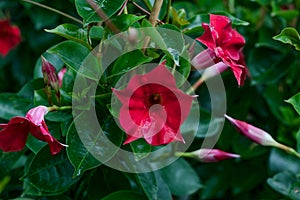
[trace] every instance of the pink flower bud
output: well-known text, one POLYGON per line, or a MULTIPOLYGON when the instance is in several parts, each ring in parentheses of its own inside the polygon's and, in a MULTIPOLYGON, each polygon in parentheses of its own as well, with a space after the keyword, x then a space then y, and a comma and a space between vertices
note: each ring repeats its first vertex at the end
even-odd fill
POLYGON ((229 153, 218 149, 201 149, 191 152, 175 152, 175 156, 182 157, 188 157, 193 158, 201 162, 208 163, 214 162, 218 162, 224 160, 234 158, 240 158, 240 155, 236 154, 229 153))
POLYGON ((204 50, 198 54, 192 59, 191 64, 198 70, 202 70, 207 68, 215 64, 214 60, 215 58, 215 54, 211 49, 207 49, 205 50, 204 50))
POLYGON ((61 88, 62 87, 62 83, 65 72, 66 74, 67 69, 66 68, 62 68, 59 72, 58 75, 59 87, 61 88))
POLYGON ((44 81, 47 86, 51 85, 51 86, 57 93, 59 90, 59 82, 55 67, 42 56, 41 55, 42 63, 42 70, 44 78, 44 81))
POLYGON ((238 131, 248 138, 257 143, 264 146, 276 146, 276 147, 280 144, 274 140, 271 135, 263 130, 249 124, 243 121, 237 120, 232 118, 227 115, 224 116, 235 126, 235 127, 238 131))
POLYGON ((212 162, 217 162, 228 159, 235 158, 240 158, 240 155, 236 154, 229 153, 218 149, 200 149, 193 152, 190 152, 194 155, 194 159, 195 158, 201 162, 209 163, 212 162))

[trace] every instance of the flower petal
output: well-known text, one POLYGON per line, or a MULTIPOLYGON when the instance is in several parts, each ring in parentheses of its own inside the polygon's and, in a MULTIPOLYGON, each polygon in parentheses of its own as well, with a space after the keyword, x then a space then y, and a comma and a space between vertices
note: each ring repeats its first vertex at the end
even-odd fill
POLYGON ((21 34, 19 28, 16 26, 11 26, 9 20, 5 19, 6 20, 0 20, 0 28, 1 26, 0 33, 0 53, 2 56, 6 56, 11 49, 18 45, 21 41, 21 34))
POLYGON ((23 149, 26 143, 27 138, 29 130, 29 123, 27 119, 23 117, 13 117, 9 122, 0 132, 0 147, 3 151, 7 152, 18 151, 23 149))

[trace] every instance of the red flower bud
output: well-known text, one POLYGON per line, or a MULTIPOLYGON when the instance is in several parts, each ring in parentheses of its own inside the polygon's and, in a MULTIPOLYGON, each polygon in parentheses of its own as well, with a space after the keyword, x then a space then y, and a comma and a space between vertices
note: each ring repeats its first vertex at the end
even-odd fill
POLYGON ((42 56, 41 55, 42 63, 42 70, 45 84, 48 86, 51 85, 51 86, 57 93, 59 90, 59 80, 56 71, 55 67, 42 56))

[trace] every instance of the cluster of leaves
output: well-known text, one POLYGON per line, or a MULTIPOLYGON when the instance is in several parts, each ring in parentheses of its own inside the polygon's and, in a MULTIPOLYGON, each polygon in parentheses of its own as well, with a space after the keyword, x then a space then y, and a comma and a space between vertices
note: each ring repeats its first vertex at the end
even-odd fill
MULTIPOLYGON (((228 161, 212 164, 205 164, 181 158, 172 164, 160 170, 147 173, 132 174, 117 171, 102 164, 89 152, 95 147, 99 153, 108 151, 95 145, 96 141, 88 147, 83 144, 77 132, 71 111, 56 111, 46 115, 47 124, 52 135, 70 146, 55 156, 50 155, 48 146, 32 137, 28 138, 25 151, 11 153, 0 152, 0 197, 7 199, 22 197, 38 199, 132 199, 171 199, 177 197, 189 197, 195 199, 272 199, 284 198, 299 199, 300 175, 299 159, 278 150, 261 147, 238 135, 227 122, 216 147, 239 154, 243 157, 237 161, 228 161)), ((299 16, 300 2, 296 0, 281 1, 277 0, 222 1, 197 0, 190 2, 164 0, 158 18, 166 24, 159 23, 159 27, 181 32, 193 38, 198 37, 203 33, 202 22, 209 22, 208 13, 214 13, 228 16, 247 42, 244 52, 249 72, 249 76, 244 86, 238 88, 231 73, 224 73, 223 78, 226 89, 228 114, 261 127, 282 143, 295 147, 300 151, 300 100, 299 61, 300 38, 296 30, 300 30, 299 16)), ((24 2, 14 1, 0 2, 0 8, 11 15, 12 22, 18 25, 21 29, 23 40, 21 46, 4 58, 0 58, 1 81, 0 90, 0 119, 3 123, 15 116, 24 116, 30 108, 40 105, 50 106, 43 89, 44 85, 42 77, 40 55, 42 55, 59 70, 65 66, 67 69, 61 90, 61 106, 71 105, 74 98, 85 99, 91 88, 90 82, 82 81, 82 88, 86 88, 82 94, 73 93, 73 86, 76 75, 80 74, 89 79, 93 79, 93 73, 78 71, 81 65, 94 47, 104 40, 113 36, 115 31, 109 24, 104 22, 85 0, 67 1, 42 1, 41 2, 83 20, 82 24, 70 21, 54 13, 24 2)), ((116 146, 121 146, 124 134, 114 122, 108 105, 111 99, 111 89, 122 75, 142 64, 166 59, 169 66, 180 62, 179 72, 192 83, 199 78, 190 71, 191 66, 177 55, 187 54, 187 49, 183 48, 178 51, 158 51, 149 48, 145 53, 141 50, 136 50, 121 56, 113 63, 104 74, 98 85, 95 101, 99 122, 107 136, 116 146)), ((102 10, 119 31, 126 31, 132 28, 149 27, 148 15, 144 10, 151 12, 154 1, 149 0, 94 1, 102 10), (128 6, 119 14, 126 2, 128 6)), ((202 142, 210 123, 209 98, 204 87, 198 90, 199 100, 203 106, 200 110, 201 119, 199 128, 196 137, 189 150, 197 150, 202 142)), ((149 153, 152 148, 141 140, 130 145, 133 152, 149 153)), ((169 38, 157 32, 150 32, 150 36, 159 40, 162 46, 176 48, 169 38)), ((78 109, 84 110, 91 105, 87 98, 87 104, 78 109)), ((110 152, 111 156, 116 152, 110 152)), ((182 40, 178 38, 177 43, 182 40)))

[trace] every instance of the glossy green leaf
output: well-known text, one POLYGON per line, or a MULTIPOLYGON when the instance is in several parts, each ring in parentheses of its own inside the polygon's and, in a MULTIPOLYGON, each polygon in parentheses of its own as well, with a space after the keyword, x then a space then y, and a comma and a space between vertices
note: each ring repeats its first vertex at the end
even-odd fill
POLYGON ((197 174, 188 162, 187 162, 183 159, 179 159, 174 162, 168 166, 164 168, 159 171, 163 179, 170 189, 170 190, 173 195, 180 196, 187 196, 192 194, 199 190, 202 186, 197 174))
POLYGON ((184 9, 179 9, 178 12, 175 8, 171 7, 170 9, 172 17, 172 24, 174 24, 174 25, 179 27, 189 24, 189 22, 186 18, 186 13, 184 9))
POLYGON ((286 102, 291 103, 289 104, 293 104, 292 105, 299 115, 300 115, 300 91, 299 93, 290 98, 291 99, 286 100, 286 102))
POLYGON ((101 199, 104 200, 120 200, 118 199, 127 200, 138 200, 145 199, 145 196, 144 196, 139 193, 132 191, 120 190, 122 191, 117 191, 101 199))
POLYGON ((172 197, 170 191, 168 187, 164 181, 159 173, 155 172, 150 172, 146 173, 140 173, 136 174, 136 175, 141 186, 149 200, 158 200, 162 199, 167 200, 172 200, 172 197))
POLYGON ((86 170, 92 169, 100 165, 101 165, 100 161, 95 158, 90 152, 89 150, 93 149, 96 142, 89 145, 91 146, 85 146, 82 142, 78 134, 74 125, 72 122, 67 133, 66 143, 70 146, 67 149, 67 154, 69 158, 70 162, 71 162, 75 169, 73 176, 74 177, 82 175, 86 170))
POLYGON ((102 166, 103 167, 98 167, 96 171, 94 172, 92 177, 89 181, 87 191, 87 198, 90 200, 96 200, 101 199, 106 196, 114 192, 122 190, 130 190, 131 188, 130 183, 125 173, 116 170, 108 167, 102 166), (99 183, 99 180, 103 180, 101 181, 99 183))
POLYGON ((25 98, 29 99, 33 100, 34 94, 34 90, 39 90, 43 88, 44 88, 44 80, 42 78, 38 78, 28 82, 27 84, 22 87, 18 93, 18 95, 22 96, 23 97, 27 97, 25 98))
POLYGON ((112 74, 110 77, 116 76, 117 75, 123 74, 129 71, 134 69, 139 66, 145 63, 147 63, 152 61, 152 58, 150 57, 145 56, 141 50, 133 50, 135 51, 129 52, 127 53, 122 55, 118 58, 113 66, 112 70, 112 74), (136 59, 131 59, 134 58, 136 59))
POLYGON ((67 39, 72 40, 76 42, 80 43, 90 49, 91 49, 91 45, 90 47, 87 36, 87 31, 84 29, 72 24, 62 24, 53 29, 47 29, 44 31, 51 33, 53 33, 61 36, 67 39))
POLYGON ((66 65, 79 74, 87 78, 98 81, 97 78, 100 69, 96 58, 93 54, 90 54, 90 50, 84 46, 80 44, 73 41, 64 41, 49 49, 48 52, 51 53, 58 55, 64 62, 66 65), (90 67, 93 66, 93 68, 90 67))
POLYGON ((0 110, 1 110, 0 114, 0 118, 7 120, 9 120, 13 117, 18 116, 25 116, 25 115, 30 108, 32 107, 32 103, 26 99, 22 97, 15 94, 9 93, 1 93, 0 96, 0 110))
POLYGON ((0 180, 4 178, 14 167, 17 163, 19 159, 20 160, 24 153, 24 151, 20 151, 18 152, 10 152, 6 153, 4 152, 0 152, 0 180))
POLYGON ((122 32, 128 29, 131 25, 140 20, 144 18, 146 16, 138 16, 131 14, 121 14, 123 15, 115 16, 110 19, 111 21, 118 30, 122 32))
POLYGON ((273 39, 283 42, 283 43, 292 45, 296 48, 295 49, 299 51, 300 49, 300 36, 296 29, 292 27, 287 27, 289 28, 284 28, 279 35, 274 36, 273 39))
POLYGON ((49 146, 45 146, 40 152, 37 153, 33 159, 27 174, 25 175, 26 181, 36 187, 43 192, 54 193, 63 192, 69 189, 69 187, 79 180, 72 178, 73 168, 68 159, 64 148, 58 155, 52 156, 49 150, 49 146))
POLYGON ((134 153, 135 157, 135 158, 137 161, 147 157, 151 152, 151 145, 147 143, 144 139, 140 139, 135 141, 134 141, 130 143, 130 145, 134 153))
MULTIPOLYGON (((92 0, 93 4, 97 7, 97 11, 103 15, 101 16, 105 16, 105 19, 109 18, 117 12, 121 7, 124 4, 125 0, 92 0)), ((97 12, 89 5, 88 1, 84 0, 75 0, 75 3, 78 14, 83 18, 84 22, 85 26, 86 25, 92 22, 98 22, 103 20, 103 18, 100 18, 97 12)))
POLYGON ((272 178, 269 178, 267 181, 270 186, 275 190, 295 200, 300 199, 300 195, 299 191, 300 187, 300 180, 296 175, 292 173, 287 171, 284 171, 277 174, 272 178))

